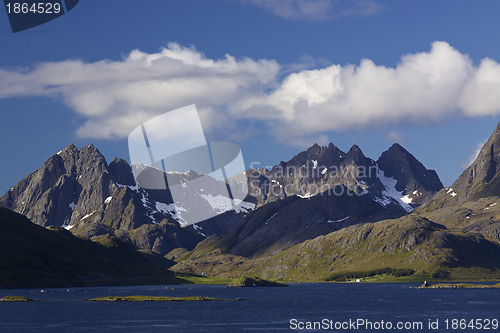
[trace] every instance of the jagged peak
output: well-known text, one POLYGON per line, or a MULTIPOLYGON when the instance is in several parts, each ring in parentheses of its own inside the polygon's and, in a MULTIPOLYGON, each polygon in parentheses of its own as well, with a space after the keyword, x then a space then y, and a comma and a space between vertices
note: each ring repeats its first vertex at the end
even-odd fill
POLYGON ((391 147, 382 153, 378 160, 380 161, 382 159, 388 156, 397 156, 402 157, 405 159, 417 160, 416 159, 411 153, 398 143, 394 143, 391 147))
POLYGON ((384 171, 386 177, 397 179, 396 190, 401 191, 408 189, 409 191, 418 190, 422 190, 436 192, 440 190, 443 186, 435 171, 429 170, 417 159, 414 156, 398 143, 394 143, 388 150, 384 151, 376 162, 380 170, 384 171))
MULTIPOLYGON (((80 157, 89 156, 94 156, 98 158, 101 158, 105 160, 104 155, 100 152, 98 148, 96 148, 93 144, 89 144, 82 147, 79 152, 80 153, 80 157)), ((107 161, 106 164, 107 166, 107 161)))
POLYGON ((408 151, 398 143, 394 143, 388 150, 389 151, 394 150, 401 151, 406 151, 404 152, 408 151))
POLYGON ((81 150, 80 150, 81 152, 90 151, 99 151, 93 144, 90 144, 83 146, 81 150))
POLYGON ((361 151, 360 147, 358 145, 354 144, 350 149, 349 152, 353 151, 357 151, 357 150, 361 151))
POLYGON ((307 161, 315 160, 321 164, 329 165, 339 164, 345 154, 331 142, 328 146, 321 146, 316 143, 314 145, 303 151, 294 156, 293 158, 286 162, 281 161, 279 164, 282 167, 288 165, 297 163, 299 164, 303 164, 307 161))
POLYGON ((111 166, 111 164, 120 164, 130 166, 127 160, 116 157, 115 157, 113 161, 108 164, 111 166))
POLYGON ((355 145, 353 145, 349 150, 345 156, 344 155, 342 164, 347 165, 354 164, 360 166, 364 165, 364 166, 375 163, 371 159, 367 158, 362 151, 359 146, 355 145))
POLYGON ((313 143, 315 144, 304 151, 314 156, 318 155, 319 154, 323 151, 324 148, 320 146, 316 143, 313 143))
POLYGON ((331 142, 326 146, 321 146, 315 142, 313 146, 312 146, 305 150, 305 152, 309 153, 314 156, 317 157, 326 153, 326 152, 333 151, 338 151, 345 155, 341 150, 332 143, 331 142))
POLYGON ((64 152, 65 153, 77 154, 79 152, 77 147, 72 143, 71 144, 67 146, 57 153, 57 155, 59 155, 64 152))
POLYGON ((365 158, 365 156, 362 151, 360 147, 358 145, 354 144, 349 150, 346 155, 345 158, 347 159, 348 157, 357 156, 361 156, 365 158))

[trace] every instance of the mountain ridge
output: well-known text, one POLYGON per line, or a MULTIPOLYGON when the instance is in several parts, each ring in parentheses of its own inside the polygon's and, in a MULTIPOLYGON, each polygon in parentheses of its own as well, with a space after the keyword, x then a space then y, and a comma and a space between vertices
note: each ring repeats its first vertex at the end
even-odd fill
MULTIPOLYGON (((407 214, 398 218, 369 223, 359 223, 302 242, 267 256, 246 257, 239 253, 231 252, 231 247, 217 246, 225 242, 231 235, 220 238, 212 236, 197 245, 194 250, 174 259, 178 262, 172 269, 176 271, 196 273, 203 268, 209 275, 231 277, 247 272, 263 278, 277 278, 296 281, 337 281, 348 276, 367 276, 367 270, 380 271, 386 268, 416 272, 417 278, 424 280, 448 280, 461 281, 498 280, 500 276, 500 187, 497 181, 500 177, 500 127, 500 123, 481 150, 477 158, 450 187, 441 189, 431 199, 407 214)), ((418 180, 418 176, 433 177, 433 172, 414 174, 409 172, 398 174, 398 168, 386 168, 387 175, 392 176, 393 191, 414 190, 412 180, 418 180)), ((392 160, 413 160, 403 148, 396 145, 389 150, 392 156, 380 156, 380 165, 392 160)), ((249 217, 259 213, 265 206, 252 212, 249 217)), ((412 171, 419 168, 419 163, 413 163, 412 171)), ((439 185, 436 181, 430 185, 439 185)))
POLYGON ((491 135, 483 146, 472 164, 464 170, 451 186, 441 189, 432 199, 418 209, 421 211, 431 211, 436 209, 459 205, 469 201, 473 201, 490 196, 500 196, 500 121, 491 135))
MULTIPOLYGON (((35 223, 44 226, 54 226, 63 227, 75 234, 87 238, 111 233, 141 249, 155 252, 163 255, 176 247, 192 248, 207 235, 214 233, 227 233, 237 225, 239 220, 228 214, 223 214, 194 226, 182 227, 182 217, 175 206, 169 190, 146 190, 136 186, 131 168, 125 160, 116 158, 108 165, 103 155, 92 145, 85 146, 80 150, 72 144, 45 160, 39 169, 33 172, 10 189, 4 196, 0 197, 0 206, 11 209, 26 216, 35 223)), ((206 201, 206 209, 214 209, 206 201)), ((235 215, 246 213, 243 209, 235 215)), ((179 177, 188 177, 188 175, 179 175, 179 177)))
POLYGON ((403 170, 407 173, 397 174, 397 179, 386 177, 375 160, 366 157, 357 145, 353 145, 348 153, 344 153, 332 144, 322 147, 316 144, 286 162, 282 161, 270 170, 264 169, 252 169, 248 171, 252 193, 258 202, 257 209, 245 216, 240 224, 229 234, 217 240, 212 246, 228 254, 253 258, 273 255, 302 242, 358 223, 375 222, 390 218, 398 218, 410 212, 417 204, 409 205, 415 197, 422 202, 438 189, 442 188, 442 184, 434 171, 429 171, 408 152, 398 145, 391 148, 406 152, 405 158, 399 160, 392 158, 391 150, 382 154, 380 161, 388 167, 392 160, 397 169, 403 170), (430 178, 424 185, 417 180, 426 177, 430 178), (398 183, 403 187, 399 191, 395 190, 398 183), (325 161, 328 161, 334 165, 324 165, 325 161), (409 187, 413 192, 406 191, 409 187))
MULTIPOLYGON (((109 163, 94 145, 83 146, 79 151, 73 143, 47 159, 40 168, 23 179, 0 198, 0 205, 25 215, 37 224, 44 226, 59 226, 71 231, 75 235, 90 239, 95 236, 111 234, 132 244, 137 248, 164 255, 176 248, 193 249, 200 241, 213 234, 227 235, 234 231, 255 206, 262 207, 277 201, 285 200, 285 205, 277 205, 286 210, 293 210, 297 197, 310 198, 318 195, 331 194, 332 198, 319 198, 311 199, 313 204, 300 203, 301 211, 296 214, 276 212, 273 222, 281 221, 282 227, 273 225, 273 232, 263 234, 267 248, 271 251, 280 251, 272 243, 278 240, 287 248, 303 241, 356 223, 398 217, 413 209, 402 199, 407 187, 425 188, 412 178, 413 184, 407 184, 407 178, 401 177, 396 181, 406 188, 396 193, 390 177, 382 178, 377 162, 365 156, 360 148, 354 144, 346 154, 331 143, 323 148, 315 144, 286 162, 282 161, 270 170, 249 169, 246 173, 250 195, 238 207, 222 214, 217 213, 219 203, 217 198, 210 195, 210 183, 206 187, 208 192, 199 193, 183 185, 183 190, 194 198, 198 210, 211 211, 215 217, 199 223, 187 226, 183 224, 183 216, 190 208, 173 202, 169 189, 145 189, 137 186, 130 166, 125 160, 116 158, 109 163), (308 216, 317 216, 317 224, 312 224, 307 221, 308 216), (342 205, 355 207, 361 214, 349 209, 343 209, 342 205), (308 206, 315 207, 316 211, 308 213, 308 206), (329 205, 339 207, 334 213, 329 205), (287 235, 283 234, 283 230, 293 230, 287 235), (287 225, 286 221, 295 221, 287 225)), ((186 185, 190 180, 199 176, 193 172, 168 174, 169 179, 186 185)), ((260 251, 249 251, 237 246, 235 252, 254 256, 260 251)), ((413 160, 397 167, 410 170, 411 164, 419 162, 411 155, 413 160)), ((265 225, 266 220, 258 220, 258 213, 248 225, 256 224, 265 225)), ((412 174, 429 171, 419 163, 412 174)), ((227 181, 233 182, 241 181, 236 177, 227 181)))

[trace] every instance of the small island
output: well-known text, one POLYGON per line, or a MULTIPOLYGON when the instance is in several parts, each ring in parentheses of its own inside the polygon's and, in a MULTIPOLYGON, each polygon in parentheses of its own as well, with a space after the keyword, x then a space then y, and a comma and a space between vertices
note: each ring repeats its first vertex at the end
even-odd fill
POLYGON ((425 281, 422 285, 418 287, 414 287, 410 286, 411 289, 500 289, 500 282, 495 285, 474 284, 468 283, 459 283, 455 284, 447 283, 443 283, 431 285, 425 281))
POLYGON ((6 296, 2 298, 0 298, 0 302, 37 302, 37 301, 24 296, 6 296))
POLYGON ((183 297, 175 297, 153 296, 141 296, 137 295, 135 296, 127 296, 123 297, 113 296, 101 297, 90 299, 84 301, 95 302, 163 302, 186 301, 236 301, 245 300, 240 298, 234 299, 221 299, 210 297, 195 296, 183 297))
POLYGON ((255 277, 256 278, 245 277, 241 277, 235 279, 229 284, 224 287, 269 287, 286 286, 288 285, 284 284, 278 282, 266 280, 255 277))

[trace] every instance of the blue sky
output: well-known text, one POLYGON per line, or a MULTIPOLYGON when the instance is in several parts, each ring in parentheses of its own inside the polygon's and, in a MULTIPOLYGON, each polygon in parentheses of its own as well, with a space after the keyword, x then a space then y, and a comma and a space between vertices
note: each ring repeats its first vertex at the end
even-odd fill
POLYGON ((376 159, 395 142, 399 142, 428 168, 436 170, 445 186, 451 185, 468 164, 480 145, 488 138, 500 119, 500 45, 495 38, 500 28, 500 3, 496 1, 454 1, 216 0, 112 0, 106 1, 82 0, 72 11, 49 23, 15 34, 11 32, 6 13, 0 9, 0 157, 0 194, 4 192, 42 164, 50 156, 71 143, 79 147, 93 142, 110 162, 115 157, 129 159, 126 137, 135 126, 156 115, 190 104, 197 104, 208 141, 230 141, 240 145, 247 167, 254 161, 271 167, 317 142, 323 145, 332 142, 345 152, 356 143, 367 156, 376 159))

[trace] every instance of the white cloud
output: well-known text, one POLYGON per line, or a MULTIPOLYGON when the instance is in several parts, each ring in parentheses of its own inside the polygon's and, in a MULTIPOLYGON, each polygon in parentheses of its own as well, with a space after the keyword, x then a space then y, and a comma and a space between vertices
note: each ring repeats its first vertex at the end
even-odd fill
POLYGON ((458 102, 459 107, 469 116, 484 116, 498 113, 500 109, 500 64, 489 58, 484 58, 479 67, 468 81, 458 102))
POLYGON ((378 14, 384 7, 371 0, 354 0, 350 1, 342 0, 241 0, 241 1, 259 6, 278 16, 289 20, 302 21, 326 21, 351 16, 368 16, 378 14))
POLYGON ((229 55, 220 60, 207 59, 204 55, 192 48, 186 48, 172 43, 158 53, 150 54, 135 50, 121 61, 112 61, 106 60, 90 63, 74 60, 40 64, 33 69, 21 69, 16 71, 0 70, 0 98, 19 96, 61 96, 65 103, 87 120, 76 133, 81 137, 103 138, 107 139, 125 137, 138 125, 156 115, 191 104, 196 104, 208 127, 211 128, 227 124, 227 120, 220 111, 233 101, 253 94, 274 85, 280 66, 274 60, 262 60, 256 61, 246 58, 239 61, 229 55), (217 115, 218 119, 212 119, 212 115, 217 115))
MULTIPOLYGON (((304 69, 297 65, 294 73, 289 73, 291 67, 279 64, 274 60, 236 59, 230 55, 218 60, 209 59, 192 47, 187 48, 174 43, 156 53, 150 54, 135 50, 119 61, 104 60, 93 63, 71 60, 40 64, 32 69, 26 68, 15 70, 0 69, 0 98, 31 96, 49 96, 61 99, 85 119, 76 133, 81 137, 114 139, 126 137, 139 124, 159 114, 191 104, 196 104, 205 130, 227 135, 238 132, 241 138, 251 137, 252 133, 259 133, 264 123, 272 136, 282 142, 300 145, 313 139, 326 143, 328 132, 358 129, 374 129, 399 124, 419 124, 443 122, 456 115, 472 117, 500 114, 500 65, 492 59, 485 59, 475 67, 470 58, 444 42, 433 42, 430 51, 402 56, 400 63, 394 68, 377 65, 367 58, 358 65, 331 65, 316 69, 304 69)), ((309 66, 314 61, 306 57, 304 66, 309 66)))
POLYGON ((364 128, 409 122, 419 123, 433 121, 440 121, 459 112, 458 101, 462 95, 464 87, 474 75, 475 70, 471 60, 444 42, 434 42, 430 52, 405 55, 395 69, 376 65, 369 59, 362 60, 359 66, 349 65, 345 66, 333 65, 323 69, 307 70, 291 74, 284 79, 280 87, 271 93, 264 96, 253 96, 242 103, 242 108, 250 110, 260 110, 256 117, 263 113, 282 120, 281 133, 299 133, 308 135, 328 131, 338 131, 356 128, 360 129, 364 128))

